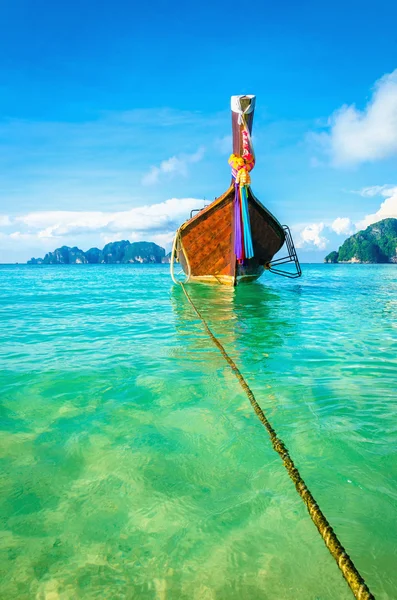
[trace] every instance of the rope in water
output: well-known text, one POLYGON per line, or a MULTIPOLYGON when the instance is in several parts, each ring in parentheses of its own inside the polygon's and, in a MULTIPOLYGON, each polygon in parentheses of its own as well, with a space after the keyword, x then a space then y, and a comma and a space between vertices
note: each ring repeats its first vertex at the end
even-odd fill
POLYGON ((313 522, 316 526, 325 544, 336 562, 357 600, 375 600, 364 580, 356 568, 353 562, 338 539, 335 533, 309 490, 290 456, 288 451, 284 444, 279 438, 255 398, 253 393, 233 360, 227 353, 223 345, 213 334, 204 318, 198 310, 183 284, 179 282, 188 301, 196 314, 201 321, 207 333, 233 371, 250 402, 257 416, 268 432, 273 448, 280 456, 286 469, 306 507, 313 522))

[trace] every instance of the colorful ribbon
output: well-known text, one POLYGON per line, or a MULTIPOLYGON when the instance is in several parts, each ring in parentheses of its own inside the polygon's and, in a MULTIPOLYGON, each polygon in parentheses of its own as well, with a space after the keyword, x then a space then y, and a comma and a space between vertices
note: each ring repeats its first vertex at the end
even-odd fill
POLYGON ((243 148, 242 157, 232 154, 228 161, 232 168, 232 175, 235 180, 234 221, 235 227, 234 231, 235 249, 236 258, 241 263, 246 259, 252 258, 254 255, 249 214, 248 197, 248 188, 251 182, 250 171, 255 167, 255 158, 252 149, 252 145, 248 127, 245 120, 244 115, 242 115, 242 142, 243 148))

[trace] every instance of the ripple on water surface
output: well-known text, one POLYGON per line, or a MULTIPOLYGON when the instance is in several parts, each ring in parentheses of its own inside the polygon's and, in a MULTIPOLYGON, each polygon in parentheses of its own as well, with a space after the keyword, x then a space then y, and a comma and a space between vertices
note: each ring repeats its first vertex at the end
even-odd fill
MULTIPOLYGON (((97 265, 56 267, 0 266, 1 493, 0 598, 54 600, 113 598, 230 600, 235 599, 347 599, 352 596, 318 535, 256 416, 218 351, 211 344, 180 290, 172 286, 165 266, 97 265)), ((266 277, 256 284, 232 290, 222 287, 190 286, 190 293, 208 322, 242 370, 269 419, 284 440, 307 483, 377 598, 396 599, 397 446, 396 369, 397 333, 397 266, 305 265, 303 278, 298 282, 266 277)))

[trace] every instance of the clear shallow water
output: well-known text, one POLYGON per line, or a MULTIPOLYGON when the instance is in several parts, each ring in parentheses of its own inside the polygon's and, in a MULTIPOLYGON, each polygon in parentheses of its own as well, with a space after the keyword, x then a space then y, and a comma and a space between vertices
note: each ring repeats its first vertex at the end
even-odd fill
MULTIPOLYGON (((348 599, 352 597, 239 385, 196 319, 179 288, 171 286, 167 266, 78 266, 62 267, 0 266, 0 599, 195 599, 212 600, 247 599, 348 599)), ((291 282, 267 274, 258 283, 232 290, 222 287, 190 286, 190 294, 245 375, 264 411, 289 449, 306 482, 378 600, 397 599, 397 359, 397 268, 393 265, 305 265, 303 279, 291 282)))

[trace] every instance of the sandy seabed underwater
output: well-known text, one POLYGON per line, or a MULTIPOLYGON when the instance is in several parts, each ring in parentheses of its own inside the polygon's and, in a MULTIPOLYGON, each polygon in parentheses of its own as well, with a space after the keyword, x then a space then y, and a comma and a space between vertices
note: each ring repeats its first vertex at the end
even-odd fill
MULTIPOLYGON (((94 265, 46 266, 0 266, 0 598, 10 600, 178 599, 227 600, 242 599, 349 600, 352 596, 247 399, 216 347, 211 343, 178 286, 172 286, 166 265, 94 265)), ((292 282, 267 273, 259 282, 233 289, 192 284, 188 290, 212 328, 240 368, 273 426, 285 443, 311 491, 378 600, 397 599, 397 265, 303 265, 304 277, 292 282)))

